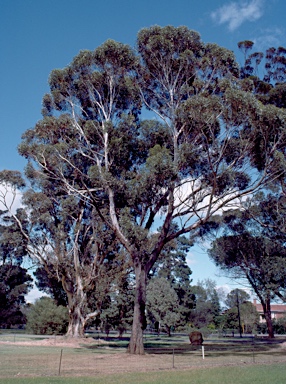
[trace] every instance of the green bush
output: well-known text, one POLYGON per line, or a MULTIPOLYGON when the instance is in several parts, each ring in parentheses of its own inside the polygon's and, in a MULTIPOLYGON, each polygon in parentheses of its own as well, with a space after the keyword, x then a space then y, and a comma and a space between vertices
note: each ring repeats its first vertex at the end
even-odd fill
POLYGON ((68 311, 66 307, 62 306, 57 306, 54 300, 48 297, 43 297, 38 299, 32 307, 27 315, 27 324, 26 328, 28 332, 32 332, 35 334, 43 334, 47 335, 56 334, 62 334, 66 333, 68 325, 68 311))
POLYGON ((281 317, 283 318, 275 319, 273 322, 274 333, 279 334, 286 334, 286 317, 281 317))

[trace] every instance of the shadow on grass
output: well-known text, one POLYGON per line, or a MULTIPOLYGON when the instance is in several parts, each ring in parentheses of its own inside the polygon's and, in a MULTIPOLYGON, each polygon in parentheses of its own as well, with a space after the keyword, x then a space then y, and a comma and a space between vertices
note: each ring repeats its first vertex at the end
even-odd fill
POLYGON ((112 349, 116 350, 118 349, 127 348, 129 343, 129 337, 121 338, 112 337, 110 338, 100 338, 102 339, 93 338, 94 340, 92 345, 84 345, 81 347, 91 350, 95 349, 99 350, 101 349, 103 350, 109 348, 107 349, 112 349), (102 340, 106 343, 102 344, 101 345, 102 340))
MULTIPOLYGON (((237 354, 248 356, 249 353, 262 354, 268 355, 270 352, 279 356, 285 355, 285 350, 277 351, 274 349, 281 346, 279 345, 286 341, 285 337, 272 339, 254 337, 256 338, 247 337, 245 338, 223 339, 215 340, 207 339, 204 343, 205 353, 211 357, 230 356, 237 354)), ((162 336, 160 337, 147 335, 149 336, 144 336, 144 346, 146 354, 164 354, 169 355, 174 353, 177 355, 182 355, 197 352, 201 353, 201 346, 193 346, 189 344, 186 337, 183 338, 162 336)), ((94 342, 90 345, 82 345, 83 349, 88 350, 92 350, 95 352, 110 353, 122 350, 127 350, 129 342, 129 337, 124 337, 120 338, 111 336, 111 337, 98 339, 100 338, 93 337, 94 342), (104 339, 104 344, 99 343, 104 339)))

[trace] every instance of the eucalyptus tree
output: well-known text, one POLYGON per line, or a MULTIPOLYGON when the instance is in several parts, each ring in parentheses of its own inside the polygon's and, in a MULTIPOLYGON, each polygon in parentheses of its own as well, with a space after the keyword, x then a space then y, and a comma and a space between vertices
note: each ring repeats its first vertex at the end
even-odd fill
POLYGON ((29 161, 28 173, 35 173, 52 183, 56 183, 63 194, 89 204, 126 250, 132 260, 135 277, 135 293, 133 322, 129 351, 135 354, 144 354, 143 331, 145 324, 146 285, 148 273, 167 244, 185 233, 195 237, 200 227, 224 208, 234 204, 268 183, 284 174, 285 137, 286 111, 273 105, 263 105, 240 79, 239 67, 232 52, 215 44, 203 44, 198 33, 183 27, 155 27, 142 29, 138 35, 136 52, 126 45, 109 40, 92 52, 82 50, 66 68, 52 71, 49 79, 50 91, 43 99, 43 119, 24 134, 19 150, 29 161), (143 104, 157 118, 150 121, 141 121, 138 116, 143 104), (159 232, 154 231, 154 224, 159 217, 162 225, 159 232), (177 230, 173 231, 173 223, 179 224, 177 230))
MULTIPOLYGON (((22 208, 15 213, 4 195, 1 201, 7 210, 7 217, 13 224, 8 232, 13 235, 2 246, 13 247, 18 254, 20 249, 24 248, 26 253, 38 267, 44 269, 50 288, 49 292, 58 295, 57 299, 67 305, 69 312, 69 321, 67 336, 74 337, 82 337, 88 320, 99 315, 101 310, 101 298, 89 300, 89 296, 94 293, 99 283, 112 284, 113 278, 112 274, 121 269, 123 258, 118 258, 115 265, 114 260, 118 247, 116 243, 114 234, 110 232, 106 226, 95 214, 94 209, 84 201, 78 199, 74 196, 62 194, 56 182, 49 180, 40 174, 35 173, 30 170, 26 172, 33 188, 27 189, 22 196, 22 208), (18 247, 16 250, 13 232, 17 235, 18 247)), ((19 172, 13 171, 2 171, 0 175, 0 179, 10 193, 16 194, 16 188, 24 188, 24 182, 19 172)), ((4 231, 8 231, 7 226, 4 231)))
POLYGON ((273 104, 279 107, 285 108, 286 102, 286 89, 285 85, 286 75, 286 48, 282 47, 270 47, 264 52, 253 52, 253 48, 255 48, 255 44, 251 41, 246 40, 238 43, 238 46, 244 54, 244 65, 241 70, 241 76, 246 80, 245 83, 252 87, 252 89, 257 95, 259 99, 265 104, 273 104))

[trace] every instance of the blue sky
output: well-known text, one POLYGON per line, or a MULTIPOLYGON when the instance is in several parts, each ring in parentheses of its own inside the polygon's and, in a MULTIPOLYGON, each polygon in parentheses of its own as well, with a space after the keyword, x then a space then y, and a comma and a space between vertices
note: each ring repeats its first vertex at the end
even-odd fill
MULTIPOLYGON (((92 50, 109 38, 134 46, 137 33, 141 28, 156 25, 184 25, 200 33, 204 42, 213 42, 237 52, 237 42, 247 39, 254 41, 257 51, 272 46, 286 46, 286 4, 285 0, 214 0, 178 0, 174 1, 152 0, 137 1, 133 0, 49 0, 0 0, 0 126, 1 134, 0 169, 14 169, 23 170, 26 162, 17 154, 17 146, 20 142, 22 133, 33 126, 41 117, 41 98, 48 90, 47 80, 52 69, 65 67, 80 50, 85 49, 92 50)), ((227 281, 216 276, 218 272, 208 259, 204 251, 194 248, 190 259, 194 281, 209 277, 217 280, 220 285, 227 281)))

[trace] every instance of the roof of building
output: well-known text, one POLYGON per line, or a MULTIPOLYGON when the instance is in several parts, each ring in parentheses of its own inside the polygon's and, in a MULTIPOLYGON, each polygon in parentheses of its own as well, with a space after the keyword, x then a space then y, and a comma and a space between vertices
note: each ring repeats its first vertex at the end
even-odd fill
MULTIPOLYGON (((271 304, 271 312, 283 313, 286 312, 286 304, 271 304)), ((263 312, 263 308, 261 304, 256 302, 256 300, 254 300, 253 304, 258 312, 263 312)))

